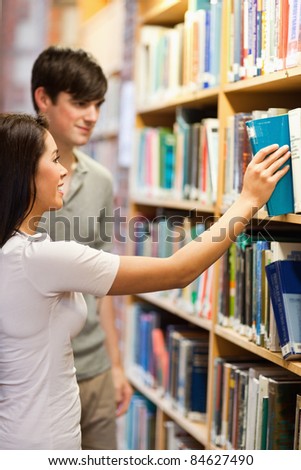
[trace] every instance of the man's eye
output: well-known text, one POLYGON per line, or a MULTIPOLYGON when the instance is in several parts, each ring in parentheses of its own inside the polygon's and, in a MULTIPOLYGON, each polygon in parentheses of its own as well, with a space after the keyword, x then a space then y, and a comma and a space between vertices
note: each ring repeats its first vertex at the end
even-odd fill
POLYGON ((54 159, 54 163, 59 163, 59 161, 60 157, 58 156, 54 159))

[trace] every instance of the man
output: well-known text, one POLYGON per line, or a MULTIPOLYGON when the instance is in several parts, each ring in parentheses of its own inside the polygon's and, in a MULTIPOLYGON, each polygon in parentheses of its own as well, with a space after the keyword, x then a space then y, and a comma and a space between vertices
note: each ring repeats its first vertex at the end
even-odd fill
MULTIPOLYGON (((49 127, 58 147, 61 163, 68 171, 64 188, 64 207, 59 211, 45 214, 44 224, 53 240, 75 240, 98 249, 110 250, 112 242, 113 223, 104 223, 113 213, 113 192, 111 175, 105 168, 80 151, 76 148, 87 143, 97 121, 107 88, 107 81, 99 64, 86 51, 52 46, 40 53, 33 66, 31 84, 32 98, 36 112, 46 115, 49 121, 49 127)), ((115 325, 115 315, 112 297, 106 297, 101 303, 94 297, 85 295, 88 308, 88 318, 84 329, 73 342, 73 347, 82 408, 81 424, 83 449, 116 449, 116 416, 122 415, 127 409, 131 398, 132 390, 124 375, 118 345, 118 337, 115 325)))

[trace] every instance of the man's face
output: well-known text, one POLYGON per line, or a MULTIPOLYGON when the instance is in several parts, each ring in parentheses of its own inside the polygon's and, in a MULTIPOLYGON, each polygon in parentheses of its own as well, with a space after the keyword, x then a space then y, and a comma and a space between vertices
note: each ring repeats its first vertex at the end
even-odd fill
POLYGON ((47 109, 45 113, 49 120, 50 131, 58 145, 62 144, 70 147, 85 145, 89 139, 99 116, 100 107, 104 100, 82 101, 76 100, 68 93, 64 92, 60 92, 58 96, 55 104, 48 100, 47 109))

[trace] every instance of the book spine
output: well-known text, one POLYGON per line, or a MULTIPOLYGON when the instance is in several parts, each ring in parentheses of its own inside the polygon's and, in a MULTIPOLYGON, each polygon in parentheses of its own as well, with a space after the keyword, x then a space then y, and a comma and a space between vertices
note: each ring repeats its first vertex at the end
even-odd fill
POLYGON ((282 354, 284 358, 290 355, 291 350, 290 345, 288 327, 287 322, 285 316, 285 308, 282 295, 282 291, 279 276, 275 263, 270 263, 266 268, 266 273, 270 290, 271 299, 276 322, 280 345, 282 354))
POLYGON ((256 47, 256 61, 257 75, 260 75, 262 70, 262 0, 258 0, 257 4, 256 23, 256 34, 257 38, 256 47))
POLYGON ((190 409, 188 413, 188 418, 194 420, 204 420, 206 413, 207 391, 208 362, 208 355, 204 351, 204 345, 193 344, 192 348, 191 365, 192 363, 191 374, 190 404, 190 409))
POLYGON ((206 11, 205 37, 205 51, 204 72, 204 83, 202 87, 207 88, 211 86, 210 67, 211 60, 212 60, 210 56, 210 29, 211 17, 211 13, 210 11, 206 11))
POLYGON ((288 111, 291 151, 292 176, 293 178, 294 205, 294 209, 295 213, 301 213, 301 188, 300 184, 301 164, 301 108, 296 108, 288 111))
POLYGON ((298 65, 298 49, 299 21, 299 17, 301 5, 299 0, 290 0, 289 5, 288 31, 287 55, 286 60, 286 67, 290 67, 298 65))
POLYGON ((261 438, 260 449, 262 450, 266 450, 267 448, 267 436, 268 416, 268 397, 264 396, 262 402, 262 413, 261 432, 261 438))
POLYGON ((301 395, 297 393, 296 398, 295 418, 294 435, 294 450, 300 450, 301 448, 300 446, 301 442, 301 395))
POLYGON ((220 357, 216 357, 214 360, 214 376, 213 395, 214 402, 212 418, 211 431, 211 438, 212 442, 216 445, 221 445, 222 418, 222 399, 223 391, 222 387, 223 375, 223 367, 224 359, 220 357))
POLYGON ((284 381, 271 378, 270 377, 268 387, 268 424, 267 447, 268 450, 286 450, 293 449, 294 443, 294 430, 296 406, 296 396, 301 392, 301 381, 284 381))
POLYGON ((189 390, 191 386, 191 378, 192 366, 191 362, 192 342, 183 338, 180 341, 179 349, 178 372, 177 397, 177 407, 180 412, 185 416, 189 410, 190 402, 189 394, 189 390))
POLYGON ((256 312, 255 316, 256 320, 256 344, 263 346, 263 340, 261 328, 262 320, 261 322, 263 306, 262 299, 262 287, 263 283, 262 268, 262 251, 269 249, 269 243, 265 241, 258 241, 255 245, 256 247, 255 252, 256 260, 256 264, 255 268, 256 272, 256 312))

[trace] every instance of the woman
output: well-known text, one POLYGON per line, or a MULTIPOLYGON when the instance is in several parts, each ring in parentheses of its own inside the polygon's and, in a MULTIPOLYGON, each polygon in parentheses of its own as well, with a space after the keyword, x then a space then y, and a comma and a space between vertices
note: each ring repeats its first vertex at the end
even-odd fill
POLYGON ((85 304, 81 292, 88 292, 99 297, 109 294, 120 295, 183 287, 188 284, 219 258, 256 212, 269 198, 277 182, 287 171, 289 167, 279 168, 290 156, 287 146, 279 149, 276 145, 268 147, 257 154, 247 168, 242 193, 229 210, 206 232, 169 258, 123 257, 106 253, 72 242, 53 242, 42 234, 36 233, 36 227, 44 211, 58 209, 62 206, 63 182, 67 172, 60 164, 56 145, 43 119, 19 114, 1 114, 0 119, 0 276, 0 449, 80 449, 80 407, 71 346, 71 340, 81 329, 85 320, 85 304))

